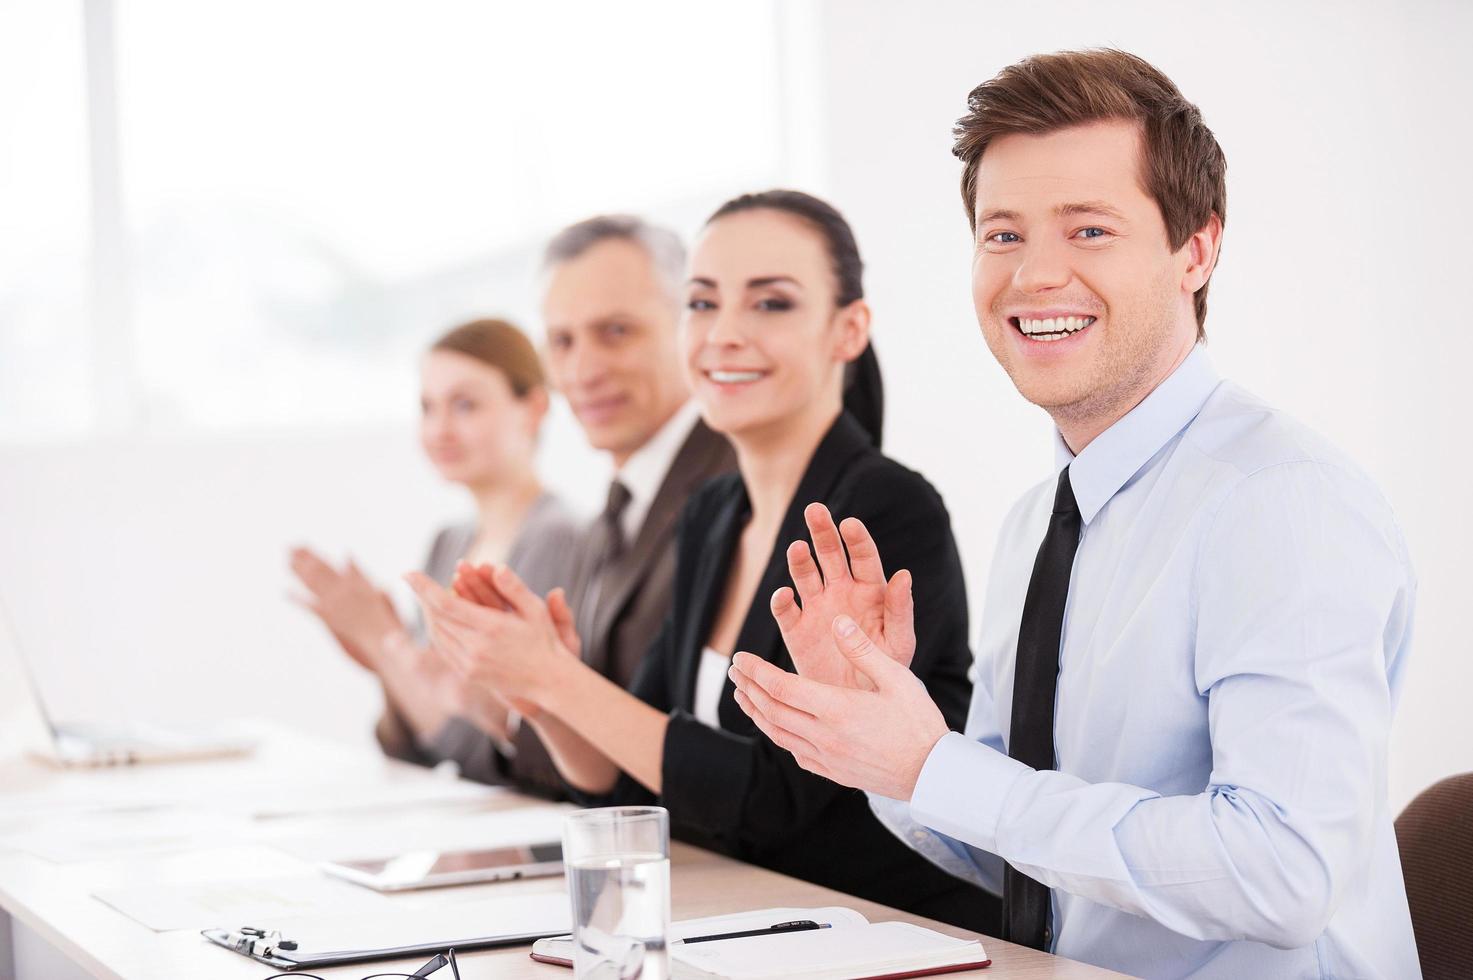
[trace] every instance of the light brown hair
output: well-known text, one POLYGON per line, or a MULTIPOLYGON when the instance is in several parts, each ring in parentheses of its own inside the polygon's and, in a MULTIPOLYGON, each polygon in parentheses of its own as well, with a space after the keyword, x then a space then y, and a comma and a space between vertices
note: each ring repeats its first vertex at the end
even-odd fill
POLYGON ((431 351, 450 351, 471 357, 499 371, 506 377, 515 396, 521 398, 536 388, 545 386, 546 382, 541 363, 532 343, 522 331, 508 322, 498 319, 478 319, 453 328, 431 345, 431 351))
MULTIPOLYGON (((1116 49, 1092 49, 1031 56, 1007 68, 969 92, 967 113, 955 124, 953 153, 965 163, 960 190, 974 235, 976 230, 975 202, 977 169, 989 142, 1007 134, 1041 135, 1076 125, 1109 120, 1135 121, 1142 135, 1141 185, 1162 212, 1171 251, 1176 251, 1215 214, 1225 223, 1225 156, 1197 107, 1185 99, 1172 81, 1147 61, 1116 49)), ((1199 340, 1205 337, 1207 282, 1193 295, 1199 340)))

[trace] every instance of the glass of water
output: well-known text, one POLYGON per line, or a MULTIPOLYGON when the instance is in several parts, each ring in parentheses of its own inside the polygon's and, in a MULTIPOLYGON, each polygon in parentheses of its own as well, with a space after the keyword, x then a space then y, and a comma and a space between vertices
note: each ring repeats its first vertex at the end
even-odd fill
POLYGON ((564 823, 563 857, 572 907, 574 967, 577 980, 667 980, 669 973, 667 941, 670 919, 669 851, 668 812, 660 806, 591 808, 569 814, 564 823))

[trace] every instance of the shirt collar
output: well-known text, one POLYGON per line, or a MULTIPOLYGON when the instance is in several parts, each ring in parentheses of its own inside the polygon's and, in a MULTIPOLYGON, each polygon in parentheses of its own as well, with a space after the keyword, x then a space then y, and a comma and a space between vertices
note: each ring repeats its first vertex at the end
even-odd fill
POLYGON ((626 540, 633 541, 677 454, 689 435, 699 416, 699 410, 693 400, 687 400, 661 427, 656 433, 634 452, 613 475, 630 493, 630 502, 623 512, 621 522, 626 540))
POLYGON ((1112 497, 1158 452, 1194 419, 1220 380, 1204 348, 1198 344, 1182 363, 1138 405, 1097 437, 1077 457, 1070 451, 1061 434, 1055 428, 1056 472, 1070 466, 1070 481, 1083 521, 1087 525, 1112 497))

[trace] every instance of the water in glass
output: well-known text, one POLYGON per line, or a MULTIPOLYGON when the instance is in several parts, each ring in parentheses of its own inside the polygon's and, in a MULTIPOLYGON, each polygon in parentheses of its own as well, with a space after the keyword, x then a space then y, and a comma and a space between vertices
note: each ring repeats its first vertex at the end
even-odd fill
POLYGON ((665 939, 670 913, 669 859, 661 853, 625 853, 583 859, 566 865, 574 917, 575 976, 603 980, 665 980, 670 975, 665 939))

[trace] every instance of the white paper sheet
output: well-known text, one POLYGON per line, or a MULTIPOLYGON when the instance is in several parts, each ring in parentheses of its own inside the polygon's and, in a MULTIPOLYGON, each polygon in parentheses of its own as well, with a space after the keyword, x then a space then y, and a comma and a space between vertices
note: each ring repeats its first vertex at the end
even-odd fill
POLYGON ((296 877, 256 879, 186 884, 152 885, 95 891, 93 896, 154 931, 217 928, 237 929, 263 921, 308 915, 329 908, 334 914, 391 917, 397 906, 379 893, 320 875, 313 874, 296 877))
POLYGON ((483 801, 504 793, 498 788, 425 774, 420 778, 409 778, 390 781, 378 778, 327 780, 306 784, 298 780, 275 783, 265 781, 248 784, 214 796, 209 801, 211 807, 227 813, 262 819, 321 813, 339 814, 369 810, 388 812, 483 801))
POLYGON ((141 806, 126 809, 94 810, 19 821, 14 825, 25 828, 0 834, 0 846, 24 851, 53 862, 66 863, 169 852, 238 842, 249 829, 247 821, 197 809, 141 806))
POLYGON ((232 816, 266 819, 291 815, 403 809, 482 802, 506 795, 507 789, 481 785, 364 752, 360 748, 294 733, 283 739, 268 726, 241 726, 235 734, 258 738, 262 744, 253 755, 236 758, 70 770, 0 760, 0 785, 6 789, 0 812, 0 832, 15 829, 11 819, 154 805, 207 808, 232 816))

